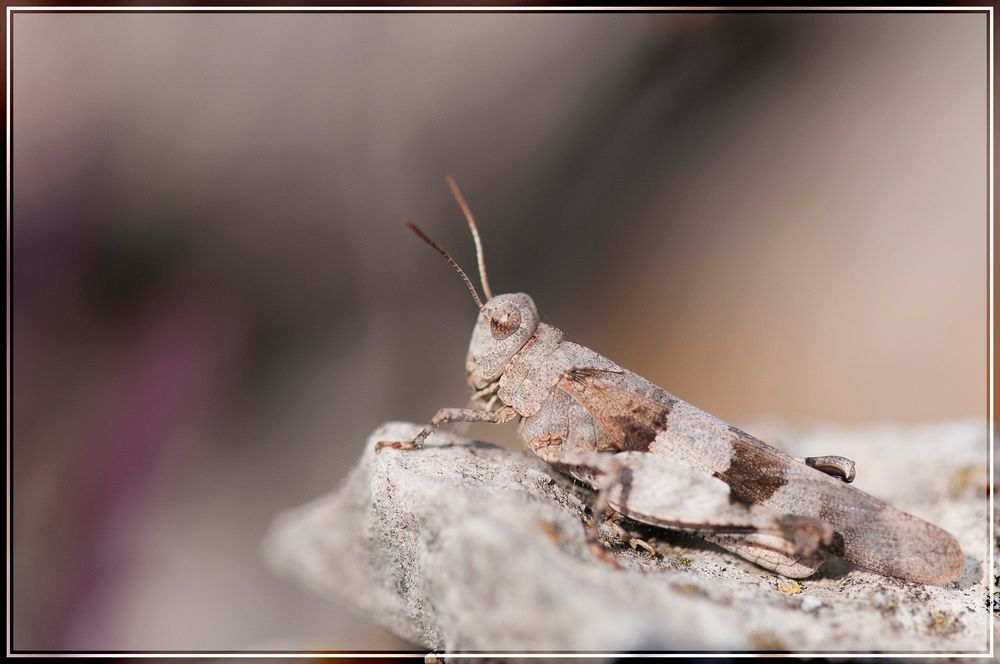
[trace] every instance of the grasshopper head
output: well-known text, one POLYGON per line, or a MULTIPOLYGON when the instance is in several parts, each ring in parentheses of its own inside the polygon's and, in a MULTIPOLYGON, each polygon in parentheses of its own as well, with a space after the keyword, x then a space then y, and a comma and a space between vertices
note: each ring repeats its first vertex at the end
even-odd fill
POLYGON ((537 309, 531 297, 524 293, 500 294, 488 300, 481 309, 473 331, 466 362, 467 382, 472 389, 482 389, 501 376, 508 362, 534 334, 539 322, 537 309))
POLYGON ((473 390, 483 389, 500 377, 509 361, 527 342, 534 334, 539 323, 539 315, 531 297, 522 293, 512 293, 493 296, 487 276, 479 232, 469 207, 453 179, 448 176, 446 180, 467 221, 475 246, 481 286, 486 300, 485 305, 474 285, 465 272, 445 250, 408 219, 403 222, 421 239, 444 257, 465 283, 480 311, 472 336, 466 362, 467 382, 473 390))

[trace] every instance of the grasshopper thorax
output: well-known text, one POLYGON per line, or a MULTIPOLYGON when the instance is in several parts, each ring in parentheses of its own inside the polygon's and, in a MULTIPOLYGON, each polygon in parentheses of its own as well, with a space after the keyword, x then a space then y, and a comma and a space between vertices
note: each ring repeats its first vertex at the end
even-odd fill
POLYGON ((509 361, 528 341, 534 334, 539 322, 537 309, 531 297, 523 292, 497 295, 488 300, 481 309, 472 334, 466 362, 466 370, 468 385, 475 390, 483 389, 500 377, 509 361))

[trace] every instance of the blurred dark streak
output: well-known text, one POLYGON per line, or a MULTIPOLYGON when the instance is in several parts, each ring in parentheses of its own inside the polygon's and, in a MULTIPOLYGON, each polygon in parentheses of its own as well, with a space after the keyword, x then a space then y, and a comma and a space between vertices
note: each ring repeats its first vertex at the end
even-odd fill
MULTIPOLYGON (((574 251, 579 264, 601 265, 601 257, 625 229, 616 223, 653 185, 661 188, 685 168, 684 148, 710 128, 705 116, 726 104, 751 82, 752 75, 780 63, 794 52, 800 35, 793 35, 772 16, 742 15, 738 21, 726 16, 701 17, 700 24, 689 24, 645 45, 627 73, 612 87, 606 89, 591 108, 580 110, 584 117, 566 150, 553 160, 548 177, 539 179, 522 218, 545 220, 532 226, 531 235, 523 240, 537 248, 529 255, 557 261, 560 252, 574 251), (606 220, 602 223, 584 223, 584 218, 606 220), (576 233, 577 226, 587 227, 588 234, 576 233), (649 177, 650 172, 666 175, 658 178, 649 177)), ((546 284, 541 279, 543 271, 528 260, 517 265, 526 287, 540 294, 587 289, 581 278, 593 283, 605 278, 600 269, 583 274, 568 270, 545 270, 550 277, 546 284)), ((514 247, 496 249, 513 259, 519 254, 514 247)))

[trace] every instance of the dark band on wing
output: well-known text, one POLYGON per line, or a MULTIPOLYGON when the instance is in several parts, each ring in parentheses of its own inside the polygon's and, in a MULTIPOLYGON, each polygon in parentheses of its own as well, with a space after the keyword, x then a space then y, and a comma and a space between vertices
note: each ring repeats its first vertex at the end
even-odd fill
POLYGON ((665 395, 660 400, 653 400, 634 391, 619 387, 613 380, 620 372, 585 367, 569 369, 558 385, 587 410, 590 415, 605 431, 613 446, 612 451, 647 451, 659 432, 665 429, 671 409, 677 400, 665 395))
POLYGON ((731 487, 731 501, 748 505, 766 502, 776 491, 787 484, 786 471, 787 461, 773 454, 770 447, 746 433, 734 427, 728 427, 732 434, 730 441, 732 448, 730 466, 725 470, 714 473, 714 476, 726 482, 731 487))
POLYGON ((638 412, 634 411, 629 415, 612 415, 610 418, 617 430, 621 432, 621 437, 619 447, 620 451, 647 451, 659 432, 665 427, 668 411, 663 410, 650 412, 646 411, 638 412))

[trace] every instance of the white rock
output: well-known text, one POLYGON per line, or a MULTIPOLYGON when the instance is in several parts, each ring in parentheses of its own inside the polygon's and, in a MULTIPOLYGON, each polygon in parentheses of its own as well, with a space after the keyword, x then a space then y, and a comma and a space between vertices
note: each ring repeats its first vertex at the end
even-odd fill
POLYGON ((815 596, 809 595, 804 597, 801 602, 801 608, 803 611, 810 612, 814 611, 823 606, 823 602, 815 596))
POLYGON ((731 650, 978 652, 989 648, 987 505, 985 500, 986 428, 982 423, 962 422, 928 426, 798 430, 778 427, 750 428, 795 455, 840 454, 858 460, 857 486, 952 531, 966 552, 966 568, 959 580, 944 587, 913 584, 856 569, 839 560, 829 560, 819 574, 790 588, 777 583, 773 575, 687 534, 645 530, 646 537, 655 536, 661 557, 633 550, 605 529, 623 569, 598 561, 587 549, 582 521, 593 495, 527 454, 437 433, 420 452, 373 451, 374 441, 412 439, 419 426, 392 422, 373 432, 356 467, 337 491, 278 517, 265 541, 268 561, 314 591, 360 610, 403 638, 432 650, 516 651, 731 650))

